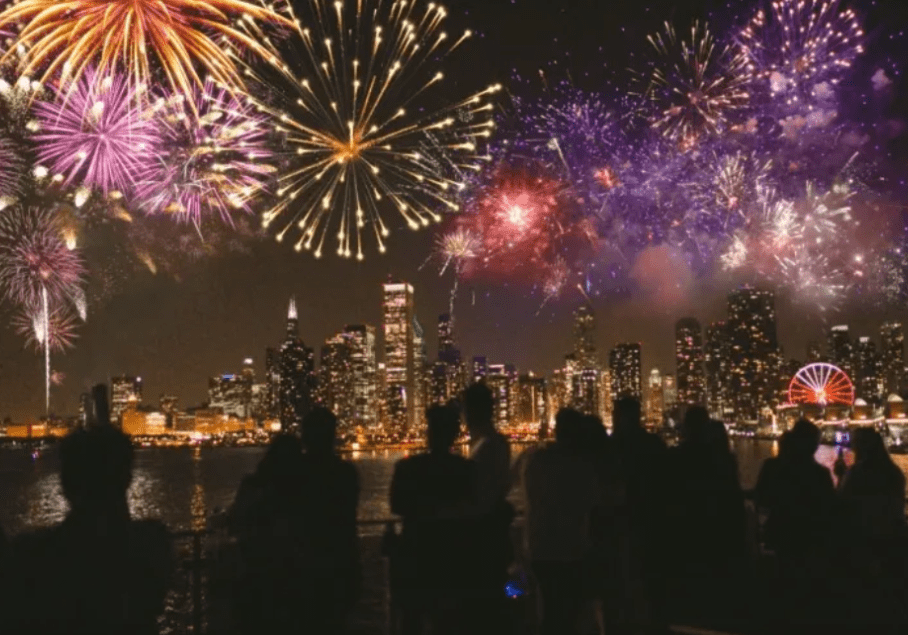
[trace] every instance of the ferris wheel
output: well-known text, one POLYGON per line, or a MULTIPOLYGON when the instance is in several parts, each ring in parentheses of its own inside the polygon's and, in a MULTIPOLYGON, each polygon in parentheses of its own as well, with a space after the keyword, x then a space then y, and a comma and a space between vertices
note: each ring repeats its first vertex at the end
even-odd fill
POLYGON ((828 363, 814 363, 801 368, 791 380, 788 393, 789 402, 793 404, 814 404, 822 406, 833 405, 843 405, 850 406, 854 403, 855 393, 854 386, 846 373, 836 366, 828 363))

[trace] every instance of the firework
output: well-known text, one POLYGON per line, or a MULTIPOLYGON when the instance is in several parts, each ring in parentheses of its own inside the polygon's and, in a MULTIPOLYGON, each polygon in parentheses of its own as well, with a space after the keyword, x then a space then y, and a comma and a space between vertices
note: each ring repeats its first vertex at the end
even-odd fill
POLYGON ((863 51, 864 34, 854 12, 850 9, 842 10, 839 0, 772 0, 769 9, 760 9, 739 36, 740 49, 746 60, 746 69, 751 77, 760 82, 774 95, 783 97, 787 105, 810 104, 818 98, 823 100, 830 89, 838 84, 846 71, 863 51))
POLYGON ((269 147, 269 131, 264 120, 244 98, 233 94, 209 81, 202 90, 193 90, 191 100, 180 94, 158 99, 152 109, 163 130, 160 154, 146 171, 137 177, 136 198, 139 206, 148 214, 168 213, 199 226, 205 216, 215 215, 228 224, 232 224, 234 211, 249 211, 250 202, 261 194, 276 168, 271 162, 272 153, 269 147))
MULTIPOLYGON (((283 18, 260 3, 238 0, 21 0, 0 13, 0 29, 15 25, 21 26, 15 40, 20 57, 18 65, 21 74, 42 73, 42 81, 55 76, 59 71, 65 81, 78 81, 90 66, 96 66, 99 79, 123 72, 140 84, 150 85, 152 71, 150 60, 154 58, 174 91, 186 93, 202 83, 194 67, 200 66, 211 76, 226 84, 238 87, 242 85, 235 65, 225 47, 225 43, 249 51, 265 53, 260 44, 235 25, 234 20, 288 25, 283 18)), ((12 49, 2 59, 9 59, 12 49)))
POLYGON ((51 303, 67 302, 76 295, 76 289, 82 284, 84 269, 79 253, 67 247, 58 222, 52 214, 40 210, 24 208, 16 208, 3 215, 0 225, 0 282, 7 298, 15 304, 34 310, 48 298, 51 303))
POLYGON ((638 75, 638 90, 657 108, 652 123, 652 127, 684 148, 694 146, 700 139, 727 131, 736 123, 735 119, 747 105, 750 97, 748 89, 749 76, 745 72, 746 59, 742 53, 730 47, 721 47, 705 25, 695 22, 691 28, 688 39, 684 39, 666 22, 664 33, 658 33, 648 38, 654 53, 644 74, 638 75))
POLYGON ((442 261, 440 275, 444 274, 448 267, 453 264, 458 276, 466 263, 478 256, 481 245, 481 241, 467 229, 457 228, 452 231, 443 234, 436 240, 436 252, 442 261))
POLYGON ((72 348, 77 337, 76 331, 78 323, 75 317, 70 311, 58 306, 50 309, 47 322, 47 333, 45 337, 45 322, 42 309, 36 311, 25 309, 20 311, 13 319, 13 326, 17 332, 25 338, 26 344, 33 347, 37 351, 43 351, 46 343, 53 352, 62 352, 72 348))
POLYGON ((385 215, 393 209, 411 230, 442 220, 440 212, 459 210, 456 198, 467 176, 480 168, 479 141, 489 135, 493 125, 488 97, 499 89, 496 85, 456 101, 446 98, 457 91, 446 87, 440 65, 443 59, 471 37, 470 31, 450 40, 443 29, 447 10, 434 3, 363 0, 339 2, 313 0, 304 4, 304 13, 297 17, 289 3, 281 3, 295 27, 285 56, 264 33, 249 32, 272 49, 271 68, 264 72, 250 66, 247 72, 265 87, 273 87, 272 100, 262 99, 259 107, 279 119, 278 131, 285 141, 276 202, 264 215, 264 227, 275 226, 279 242, 294 226, 301 234, 295 249, 311 249, 317 258, 323 253, 326 237, 336 238, 338 256, 364 258, 365 230, 374 233, 380 253, 392 228, 385 215))
POLYGON ((54 172, 65 177, 65 184, 78 183, 91 188, 99 188, 106 194, 116 191, 122 192, 130 189, 134 175, 147 170, 150 157, 156 154, 157 129, 149 114, 143 112, 136 94, 122 75, 109 76, 99 81, 94 71, 89 69, 75 87, 60 89, 54 101, 40 102, 34 107, 39 129, 33 139, 38 145, 38 158, 54 172))
MULTIPOLYGON (((24 162, 19 155, 12 143, 0 137, 0 201, 10 201, 15 199, 20 192, 20 185, 25 166, 24 162)), ((4 204, 0 209, 7 206, 4 204)))

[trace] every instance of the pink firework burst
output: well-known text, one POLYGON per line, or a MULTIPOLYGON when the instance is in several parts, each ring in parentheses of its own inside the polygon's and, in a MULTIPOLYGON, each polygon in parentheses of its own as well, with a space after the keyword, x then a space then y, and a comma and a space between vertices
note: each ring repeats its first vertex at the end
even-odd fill
POLYGON ((572 227, 570 206, 565 195, 568 188, 561 180, 527 169, 503 168, 496 173, 488 186, 482 189, 467 213, 460 218, 459 226, 479 239, 477 266, 467 268, 471 271, 478 269, 493 275, 507 276, 525 267, 536 268, 547 265, 557 255, 559 242, 572 227))
POLYGON ((162 125, 162 152, 154 163, 138 180, 136 194, 140 206, 149 214, 168 213, 199 226, 206 216, 215 215, 232 226, 234 211, 249 212, 252 201, 262 193, 276 168, 271 162, 273 155, 268 146, 269 130, 265 118, 243 97, 229 92, 209 81, 202 90, 196 90, 188 101, 182 94, 159 99, 153 106, 157 119, 162 125))
POLYGON ((25 338, 26 344, 33 347, 37 351, 43 351, 46 341, 51 351, 62 352, 72 348, 78 336, 76 332, 78 321, 72 312, 60 305, 51 308, 48 313, 47 326, 47 336, 45 336, 45 324, 42 310, 23 309, 14 316, 12 323, 16 331, 25 338))
POLYGON ((112 191, 125 191, 131 189, 135 175, 145 173, 149 168, 151 159, 157 152, 156 147, 159 136, 155 122, 144 109, 139 95, 122 74, 100 78, 90 69, 77 84, 58 88, 55 99, 39 102, 35 105, 35 114, 40 130, 33 138, 37 144, 38 159, 55 173, 63 176, 67 185, 74 182, 92 188, 99 188, 106 194, 112 191))
POLYGON ((30 310, 38 310, 48 302, 52 304, 68 302, 77 297, 85 272, 82 260, 78 252, 68 247, 56 216, 46 211, 29 208, 16 207, 4 214, 0 220, 0 283, 7 298, 12 302, 30 310))

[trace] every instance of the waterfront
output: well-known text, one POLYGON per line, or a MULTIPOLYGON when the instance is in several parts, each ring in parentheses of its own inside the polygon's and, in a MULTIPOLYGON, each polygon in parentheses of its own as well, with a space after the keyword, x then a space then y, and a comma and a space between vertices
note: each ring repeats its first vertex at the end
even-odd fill
MULTIPOLYGON (((240 448, 137 448, 133 482, 129 492, 130 507, 135 516, 160 518, 174 530, 203 529, 210 513, 229 506, 243 476, 253 471, 264 451, 261 447, 240 448)), ((33 462, 24 450, 1 449, 0 454, 0 524, 9 535, 59 522, 66 514, 66 504, 59 486, 57 457, 53 449, 33 462)), ((404 451, 382 450, 348 454, 354 461, 360 474, 361 492, 359 517, 364 520, 387 518, 390 514, 388 495, 395 461, 405 455, 404 451)), ((754 487, 763 460, 773 453, 773 442, 740 439, 735 441, 742 486, 747 489, 754 487)), ((835 448, 823 445, 818 452, 818 460, 830 466, 835 458, 835 448)), ((908 457, 896 455, 892 458, 908 475, 908 457)), ((520 448, 515 448, 515 458, 520 448)))

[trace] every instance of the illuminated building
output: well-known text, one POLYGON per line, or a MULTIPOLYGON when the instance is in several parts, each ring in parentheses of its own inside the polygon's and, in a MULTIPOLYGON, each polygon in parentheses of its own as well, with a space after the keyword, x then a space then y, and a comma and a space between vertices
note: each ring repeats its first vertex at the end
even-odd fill
POLYGON ((417 370, 414 303, 414 290, 410 284, 401 282, 383 284, 383 321, 386 394, 389 421, 393 427, 403 430, 411 429, 417 422, 416 406, 418 401, 417 392, 417 370))
POLYGON ((897 395, 901 392, 905 375, 904 333, 901 322, 887 322, 880 327, 880 339, 881 343, 880 355, 886 395, 897 395))
POLYGON ((348 338, 350 350, 350 367, 353 399, 352 408, 352 420, 354 425, 369 429, 377 426, 379 422, 378 406, 379 385, 376 352, 376 336, 374 327, 366 325, 347 325, 344 331, 348 338))
POLYGON ((263 382, 252 384, 251 393, 250 416, 257 421, 262 421, 269 418, 268 407, 268 385, 263 382))
POLYGON ((322 347, 321 352, 319 375, 319 400, 321 405, 332 411, 338 419, 339 429, 343 432, 348 432, 353 424, 354 401, 351 334, 343 332, 328 339, 322 347))
POLYGON ((599 368, 595 344, 595 315, 593 309, 588 303, 584 303, 575 310, 573 317, 573 330, 574 352, 581 369, 599 368))
POLYGON ((730 341, 727 325, 723 320, 711 324, 706 330, 706 335, 704 345, 704 363, 706 374, 706 405, 711 417, 724 421, 732 411, 732 405, 730 395, 730 341))
POLYGON ((313 406, 315 394, 315 374, 314 351, 304 345, 298 334, 298 320, 295 299, 291 298, 289 305, 285 339, 280 348, 280 384, 279 389, 280 420, 283 429, 287 430, 298 426, 313 406))
POLYGON ((821 344, 817 341, 813 340, 807 343, 806 348, 806 364, 824 362, 825 360, 822 350, 821 344))
POLYGON ((225 374, 210 378, 209 383, 209 408, 218 409, 226 415, 246 419, 252 416, 252 389, 254 382, 254 374, 251 368, 251 360, 247 360, 243 371, 239 374, 225 374))
POLYGON ((161 412, 150 412, 137 409, 129 408, 123 412, 122 419, 122 429, 123 433, 131 436, 148 436, 161 435, 167 433, 167 418, 165 414, 161 412))
POLYGON ((856 390, 856 395, 872 405, 882 404, 884 384, 882 370, 883 366, 880 357, 877 353, 875 345, 868 337, 860 337, 857 342, 854 351, 853 365, 855 374, 851 376, 856 390))
POLYGON ((517 375, 512 366, 503 364, 490 364, 484 382, 492 392, 494 403, 494 418, 497 426, 507 426, 513 418, 516 405, 512 400, 512 387, 517 375))
POLYGON ((483 381, 488 373, 488 365, 487 358, 483 356, 477 356, 472 358, 472 382, 474 383, 483 381))
POLYGON ((675 378, 673 374, 665 374, 663 377, 663 393, 664 409, 667 411, 673 411, 677 405, 677 387, 675 378))
POLYGON ((130 403, 139 404, 142 398, 142 377, 122 376, 111 378, 111 396, 110 415, 112 423, 121 423, 121 415, 130 403))
POLYGON ((81 393, 79 401, 79 411, 80 425, 83 427, 88 427, 92 421, 94 416, 94 404, 92 396, 90 393, 81 393))
POLYGON ((280 349, 270 347, 266 349, 265 366, 265 383, 266 387, 265 404, 265 416, 271 418, 279 416, 280 408, 280 349))
POLYGON ((178 410, 178 397, 170 395, 161 395, 159 399, 159 407, 162 413, 165 415, 168 428, 174 428, 174 416, 178 410))
POLYGON ((611 375, 612 390, 615 400, 628 396, 642 399, 641 347, 639 343, 622 343, 617 345, 611 350, 609 358, 611 375))
POLYGON ((602 393, 601 368, 595 344, 595 314, 588 302, 577 307, 573 315, 573 354, 570 360, 566 360, 571 369, 571 407, 585 414, 602 416, 605 395, 602 393))
POLYGON ((550 388, 550 400, 552 412, 557 413, 561 408, 569 407, 572 390, 571 381, 566 375, 564 368, 554 370, 550 388))
POLYGON ((831 328, 827 339, 828 353, 831 363, 837 366, 850 377, 854 377, 855 375, 853 366, 854 348, 850 338, 849 329, 848 325, 836 325, 831 328))
POLYGON ((703 344, 701 326, 697 320, 692 318, 683 318, 675 324, 675 339, 676 371, 678 391, 678 400, 683 406, 694 405, 705 405, 706 388, 703 344))
POLYGON ((665 406, 663 387, 663 378, 660 371, 655 367, 650 372, 647 384, 647 395, 645 407, 645 411, 646 421, 648 425, 655 427, 661 426, 663 422, 665 406))
POLYGON ((730 384, 729 389, 733 405, 734 415, 740 419, 756 420, 763 408, 776 400, 776 379, 779 363, 774 292, 745 287, 730 294, 728 299, 729 369, 730 384))
POLYGON ((518 383, 518 397, 515 420, 517 422, 527 424, 541 424, 549 420, 547 383, 544 377, 536 376, 532 373, 519 376, 518 383))
POLYGON ((441 314, 438 319, 438 356, 436 361, 432 366, 429 387, 429 399, 432 404, 443 404, 452 399, 456 399, 463 387, 464 369, 460 350, 456 346, 453 327, 453 320, 449 314, 441 314))
POLYGON ((605 424, 610 426, 612 415, 614 396, 612 392, 611 373, 610 368, 604 368, 600 374, 600 394, 602 395, 600 416, 605 424))
POLYGON ((428 356, 424 330, 418 320, 414 317, 413 324, 414 342, 413 340, 414 374, 413 382, 414 386, 413 411, 413 425, 420 426, 425 425, 425 411, 428 401, 429 377, 428 356))

